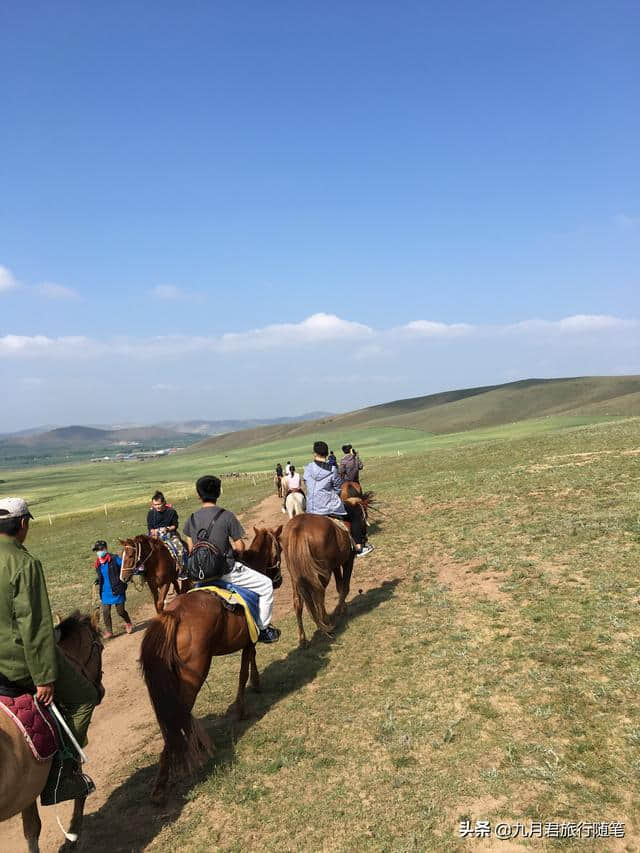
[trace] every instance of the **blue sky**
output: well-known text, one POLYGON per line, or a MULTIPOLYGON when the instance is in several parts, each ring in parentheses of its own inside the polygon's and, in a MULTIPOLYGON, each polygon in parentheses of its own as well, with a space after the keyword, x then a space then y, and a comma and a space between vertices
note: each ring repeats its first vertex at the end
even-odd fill
POLYGON ((454 387, 536 376, 639 372, 640 217, 638 7, 634 2, 340 3, 44 3, 6 4, 0 12, 0 371, 20 392, 0 417, 0 432, 33 424, 95 421, 96 397, 116 408, 122 420, 149 421, 165 414, 167 396, 183 417, 273 416, 317 409, 336 410, 454 387))

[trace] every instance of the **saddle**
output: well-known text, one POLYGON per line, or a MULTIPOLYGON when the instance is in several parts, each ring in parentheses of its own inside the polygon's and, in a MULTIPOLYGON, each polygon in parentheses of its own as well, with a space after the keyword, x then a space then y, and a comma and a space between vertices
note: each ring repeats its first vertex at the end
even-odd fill
MULTIPOLYGON (((34 696, 29 693, 24 693, 24 687, 22 693, 16 696, 0 694, 0 713, 5 713, 16 725, 27 743, 35 759, 41 762, 51 759, 58 751, 61 745, 54 720, 49 710, 35 701, 34 696)), ((9 688, 3 688, 9 692, 9 688)))
POLYGON ((258 620, 258 595, 252 591, 225 581, 219 580, 213 583, 191 589, 188 594, 203 591, 217 596, 225 608, 233 612, 242 612, 245 616, 250 637, 252 642, 256 643, 259 637, 258 620))

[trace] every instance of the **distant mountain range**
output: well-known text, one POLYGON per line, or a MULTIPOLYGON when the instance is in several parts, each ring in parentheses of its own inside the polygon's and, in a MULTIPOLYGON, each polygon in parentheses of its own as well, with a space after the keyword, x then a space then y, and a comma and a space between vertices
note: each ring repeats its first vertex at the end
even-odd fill
POLYGON ((132 425, 104 426, 89 426, 75 425, 60 427, 49 426, 22 430, 14 433, 0 434, 0 454, 4 450, 36 452, 45 449, 54 449, 76 451, 122 446, 135 441, 142 445, 151 442, 156 444, 160 441, 184 444, 186 438, 196 442, 204 436, 211 436, 265 426, 315 420, 325 415, 320 412, 312 412, 300 416, 262 419, 195 420, 180 422, 166 422, 149 426, 132 425))
POLYGON ((447 391, 431 395, 393 401, 342 414, 325 416, 315 421, 266 426, 208 438, 190 447, 193 452, 209 451, 220 452, 303 435, 320 435, 338 430, 349 441, 349 429, 384 428, 408 428, 427 433, 443 434, 501 425, 529 419, 558 416, 640 416, 640 376, 602 376, 552 379, 528 379, 505 384, 447 391))

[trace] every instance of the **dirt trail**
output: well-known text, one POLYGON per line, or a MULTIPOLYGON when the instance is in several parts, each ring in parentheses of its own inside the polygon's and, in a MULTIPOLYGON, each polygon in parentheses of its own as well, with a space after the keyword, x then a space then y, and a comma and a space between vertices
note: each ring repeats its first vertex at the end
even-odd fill
MULTIPOLYGON (((147 741, 149 729, 158 729, 144 684, 138 670, 139 649, 145 627, 155 610, 150 604, 138 614, 136 630, 130 635, 122 634, 106 644, 103 661, 106 696, 104 703, 96 709, 89 733, 90 740, 87 752, 90 760, 86 770, 96 782, 97 790, 87 801, 87 816, 99 810, 122 780, 121 770, 128 756, 135 758, 143 743, 147 741)), ((287 518, 281 511, 281 501, 274 495, 265 499, 241 518, 250 540, 253 535, 253 526, 273 528, 285 523, 287 518)), ((56 852, 64 839, 56 823, 54 807, 40 807, 42 821, 41 848, 42 853, 56 852)), ((0 849, 5 853, 16 853, 26 850, 21 821, 18 816, 2 824, 0 849)), ((284 583, 276 596, 275 616, 291 611, 291 594, 288 576, 285 571, 284 583)), ((63 825, 68 826, 72 810, 72 803, 64 803, 57 807, 63 825)), ((102 849, 99 840, 85 836, 85 843, 78 846, 95 851, 102 849)), ((162 749, 159 733, 151 748, 162 749)), ((113 622, 117 632, 119 619, 116 615, 113 622)))

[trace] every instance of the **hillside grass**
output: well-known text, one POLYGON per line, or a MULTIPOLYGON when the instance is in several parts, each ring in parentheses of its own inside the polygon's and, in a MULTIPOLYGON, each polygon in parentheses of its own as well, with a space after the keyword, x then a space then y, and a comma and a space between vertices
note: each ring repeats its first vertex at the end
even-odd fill
MULTIPOLYGON (((224 474, 232 471, 251 474, 258 480, 272 478, 276 463, 291 460, 300 470, 310 460, 312 439, 305 435, 215 453, 182 451, 170 456, 142 462, 126 462, 80 463, 0 472, 0 494, 20 495, 29 501, 38 524, 68 513, 98 513, 106 504, 108 513, 130 505, 131 511, 138 512, 156 489, 160 488, 173 503, 193 497, 195 480, 204 473, 224 474)), ((367 465, 375 459, 401 455, 417 455, 440 448, 494 440, 505 440, 613 420, 610 415, 587 417, 548 417, 489 428, 435 436, 416 429, 378 428, 351 429, 347 432, 321 429, 313 436, 325 439, 340 457, 340 446, 348 440, 356 447, 367 465)))
MULTIPOLYGON (((640 418, 557 430, 430 445, 428 452, 370 460, 364 484, 378 493, 381 509, 370 533, 376 552, 356 563, 348 616, 330 640, 316 636, 309 649, 298 651, 294 618, 283 618, 281 643, 258 649, 264 692, 248 696, 249 719, 237 726, 224 714, 235 693, 239 656, 215 659, 195 709, 216 742, 216 755, 196 779, 173 785, 168 807, 154 812, 147 799, 156 764, 154 731, 143 753, 122 758, 121 783, 88 825, 92 850, 130 850, 123 825, 135 834, 135 847, 163 851, 325 850, 330 851, 455 851, 487 846, 459 839, 459 821, 623 821, 627 840, 599 839, 591 844, 597 851, 640 850, 640 635, 638 566, 640 558, 640 418)), ((238 507, 261 489, 249 480, 228 483, 228 502, 238 507)), ((531 840, 536 849, 579 849, 584 840, 531 840)), ((70 549, 75 546, 80 528, 64 521, 70 549)), ((494 840, 494 849, 510 849, 494 840)))

